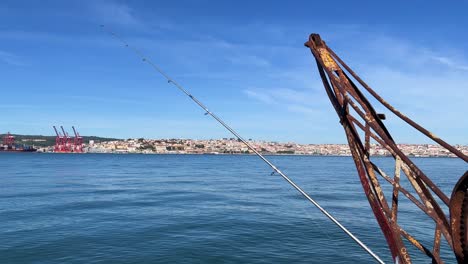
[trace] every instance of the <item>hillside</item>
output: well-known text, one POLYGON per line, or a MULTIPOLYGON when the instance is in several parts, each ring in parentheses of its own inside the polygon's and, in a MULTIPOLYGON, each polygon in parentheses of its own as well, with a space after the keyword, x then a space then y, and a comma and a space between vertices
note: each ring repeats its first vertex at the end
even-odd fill
MULTIPOLYGON (((12 134, 15 138, 15 143, 18 144, 35 145, 33 146, 40 147, 53 146, 55 143, 56 136, 31 135, 26 135, 12 134)), ((121 139, 111 138, 107 138, 95 136, 82 136, 83 138, 83 142, 88 145, 89 140, 94 140, 96 143, 116 140, 120 140, 121 139)), ((0 134, 0 138, 3 139, 3 137, 7 134, 0 134)))

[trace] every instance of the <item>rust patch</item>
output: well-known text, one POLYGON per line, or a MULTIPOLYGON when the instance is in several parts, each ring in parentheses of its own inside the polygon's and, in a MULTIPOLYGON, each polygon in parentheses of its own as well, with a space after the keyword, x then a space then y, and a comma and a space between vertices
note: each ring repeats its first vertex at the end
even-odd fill
POLYGON ((450 207, 450 217, 452 238, 454 247, 454 251, 458 261, 461 263, 466 263, 468 260, 468 170, 461 178, 456 185, 453 190, 451 198, 450 207))

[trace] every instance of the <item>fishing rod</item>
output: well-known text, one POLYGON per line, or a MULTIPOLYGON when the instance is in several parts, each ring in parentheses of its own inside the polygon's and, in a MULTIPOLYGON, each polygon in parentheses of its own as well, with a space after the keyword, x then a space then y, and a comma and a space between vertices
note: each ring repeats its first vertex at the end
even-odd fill
POLYGON ((345 227, 334 217, 292 180, 264 156, 260 153, 247 141, 239 134, 219 117, 211 111, 200 101, 168 75, 164 71, 145 56, 141 51, 130 45, 121 37, 105 27, 104 25, 101 25, 102 30, 106 32, 122 43, 128 48, 133 51, 136 55, 142 59, 142 61, 147 63, 165 78, 169 84, 173 84, 176 88, 186 95, 201 108, 205 111, 205 115, 209 115, 235 136, 235 137, 243 143, 268 165, 274 170, 272 174, 277 173, 317 208, 335 224, 346 234, 352 239, 371 256, 379 263, 384 263, 377 254, 376 254, 360 240, 345 227))

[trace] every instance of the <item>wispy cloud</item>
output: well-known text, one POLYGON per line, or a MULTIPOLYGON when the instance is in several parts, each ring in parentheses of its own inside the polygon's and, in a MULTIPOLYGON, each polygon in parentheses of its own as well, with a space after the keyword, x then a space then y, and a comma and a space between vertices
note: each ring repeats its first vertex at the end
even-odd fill
POLYGON ((314 102, 314 91, 308 90, 298 90, 287 88, 276 88, 278 89, 273 89, 270 91, 273 96, 284 101, 285 101, 302 104, 310 104, 313 100, 314 102))
POLYGON ((313 92, 309 90, 305 90, 303 91, 286 88, 266 89, 257 89, 249 89, 242 91, 250 98, 256 100, 262 103, 270 104, 279 106, 289 111, 306 115, 315 115, 321 111, 311 106, 312 102, 314 102, 313 97, 313 92))
POLYGON ((35 108, 39 108, 38 106, 30 104, 0 104, 0 108, 9 109, 26 109, 35 108))
POLYGON ((250 98, 260 101, 260 102, 270 104, 277 103, 275 99, 271 96, 270 95, 255 91, 251 90, 244 90, 243 92, 250 98))
POLYGON ((305 115, 316 115, 321 113, 321 111, 314 109, 310 107, 305 106, 296 104, 289 104, 291 105, 287 105, 287 109, 291 112, 299 113, 305 115))
POLYGON ((18 66, 23 66, 27 65, 23 58, 12 53, 0 50, 0 61, 1 61, 8 64, 18 66))
POLYGON ((133 14, 133 9, 129 6, 125 4, 114 1, 94 1, 91 6, 92 10, 96 16, 99 21, 105 24, 109 24, 134 27, 141 26, 144 24, 133 14))
POLYGON ((244 65, 260 67, 267 67, 271 66, 271 63, 267 60, 258 56, 252 55, 239 55, 241 56, 236 56, 228 57, 228 59, 231 63, 240 65, 244 65))
MULTIPOLYGON (((402 39, 380 33, 369 33, 363 34, 356 32, 357 43, 352 44, 342 41, 328 41, 329 45, 369 84, 390 103, 419 123, 444 138, 452 142, 466 142, 465 138, 458 132, 468 129, 462 109, 468 104, 468 97, 464 95, 468 89, 468 77, 464 71, 468 71, 468 61, 465 60, 467 54, 449 52, 434 46, 422 46, 407 39, 402 39), (444 126, 440 126, 443 119, 444 126)), ((246 96, 261 103, 269 103, 271 108, 281 105, 288 112, 299 113, 303 116, 318 121, 325 118, 332 118, 333 110, 329 103, 314 67, 310 62, 304 61, 295 53, 293 58, 297 62, 291 68, 283 65, 272 64, 268 78, 280 82, 281 87, 288 87, 271 89, 253 88, 242 91, 246 96), (304 89, 290 89, 293 87, 301 87, 304 89)), ((400 122, 381 105, 375 104, 377 110, 390 115, 386 123, 396 138, 402 142, 423 142, 428 141, 418 134, 411 128, 400 122)), ((283 56, 283 52, 277 52, 277 57, 283 56)))
POLYGON ((459 70, 468 71, 468 65, 466 64, 459 63, 450 58, 441 56, 432 56, 431 58, 435 61, 443 65, 445 65, 452 69, 459 70))
POLYGON ((79 101, 89 103, 95 103, 105 105, 111 104, 128 105, 141 105, 146 104, 150 105, 151 104, 151 100, 147 97, 143 98, 133 98, 129 97, 125 98, 117 97, 110 95, 103 96, 99 96, 93 95, 95 96, 79 95, 71 95, 67 96, 62 97, 68 99, 64 101, 79 101))

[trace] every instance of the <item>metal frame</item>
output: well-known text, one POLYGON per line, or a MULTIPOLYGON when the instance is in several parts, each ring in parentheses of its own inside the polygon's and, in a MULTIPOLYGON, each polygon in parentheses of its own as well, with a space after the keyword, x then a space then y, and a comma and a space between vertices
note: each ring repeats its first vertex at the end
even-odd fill
POLYGON ((467 230, 464 225, 467 221, 468 197, 467 193, 468 179, 468 173, 464 174, 456 186, 450 198, 433 183, 398 147, 383 122, 386 116, 377 113, 369 101, 348 75, 349 74, 369 93, 380 103, 397 116, 419 131, 445 148, 459 158, 468 163, 468 157, 460 151, 434 135, 404 115, 384 100, 361 79, 323 42, 318 34, 311 34, 305 45, 309 48, 315 58, 324 87, 345 131, 348 142, 363 188, 376 219, 385 237, 394 261, 398 263, 411 263, 411 257, 405 245, 404 240, 409 242, 429 257, 433 263, 443 263, 440 254, 440 244, 442 238, 446 240, 450 248, 452 248, 459 263, 464 263, 468 258, 467 230), (412 202, 435 222, 433 244, 431 249, 424 245, 398 224, 398 202, 401 197, 400 193, 412 202), (371 139, 389 151, 395 161, 395 169, 393 175, 388 175, 373 162, 370 153, 371 139), (389 183, 392 187, 391 201, 387 201, 381 186, 380 178, 389 183), (412 186, 412 190, 405 189, 399 184, 403 177, 401 171, 412 186), (450 211, 450 218, 445 215, 442 207, 447 207, 450 211))

